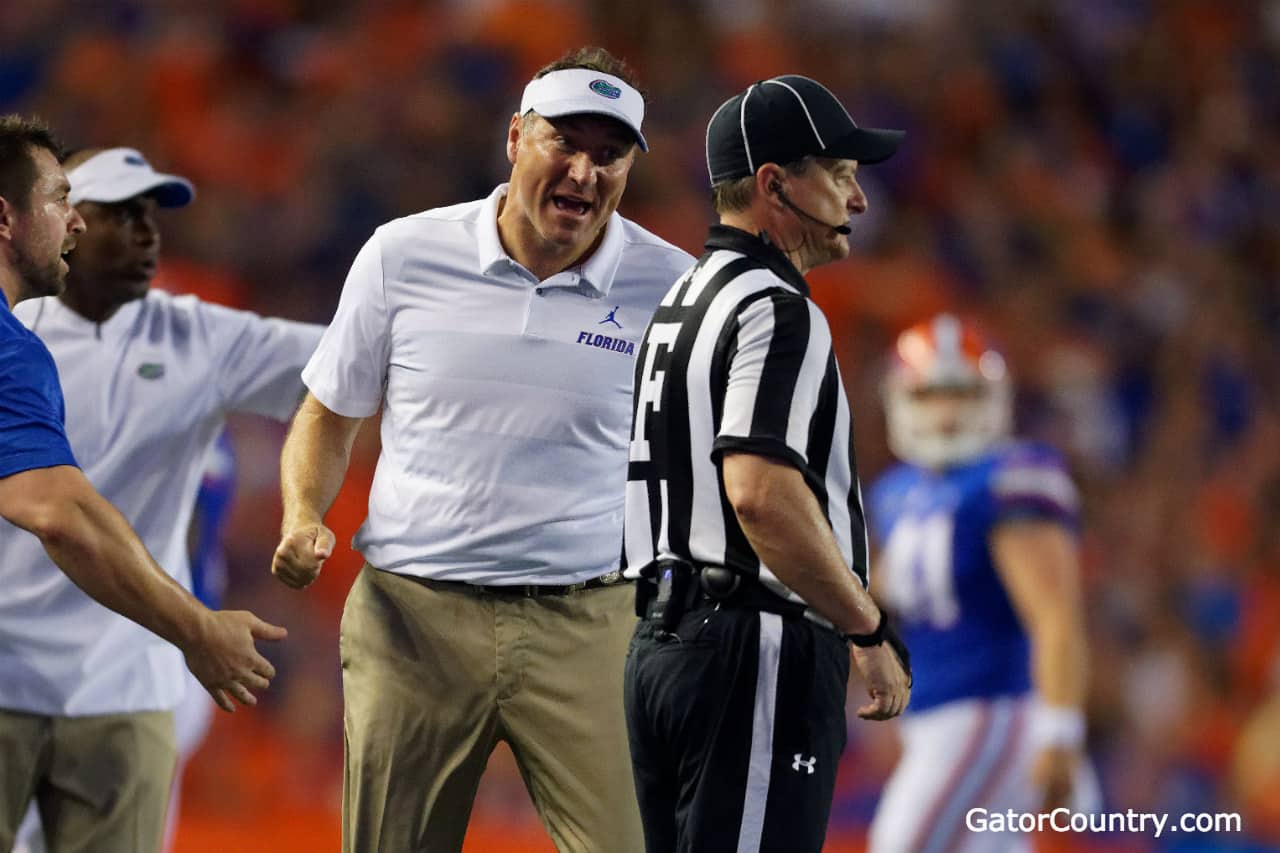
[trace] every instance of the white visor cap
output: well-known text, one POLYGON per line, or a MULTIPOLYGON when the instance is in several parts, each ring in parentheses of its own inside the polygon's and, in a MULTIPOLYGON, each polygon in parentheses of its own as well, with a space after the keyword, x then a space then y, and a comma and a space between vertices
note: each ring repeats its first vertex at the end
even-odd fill
POLYGON ((641 129, 645 109, 644 100, 639 91, 618 77, 590 69, 572 68, 552 72, 533 80, 525 87, 520 108, 521 116, 532 110, 546 118, 577 114, 598 114, 613 118, 623 123, 633 132, 641 150, 647 152, 649 147, 641 129))
POLYGON ((191 202, 195 195, 193 184, 184 177, 156 172, 138 150, 128 148, 110 148, 95 155, 66 173, 71 186, 69 197, 73 205, 85 201, 115 203, 146 194, 153 196, 160 207, 181 207, 191 202))

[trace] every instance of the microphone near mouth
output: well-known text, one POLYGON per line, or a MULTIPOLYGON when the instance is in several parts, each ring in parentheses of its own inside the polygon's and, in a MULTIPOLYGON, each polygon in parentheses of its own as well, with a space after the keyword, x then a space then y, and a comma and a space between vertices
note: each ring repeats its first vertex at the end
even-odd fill
POLYGON ((825 221, 807 212, 792 202, 784 192, 780 183, 775 181, 769 185, 769 189, 777 194, 780 201, 796 214, 816 223, 827 227, 839 234, 847 236, 851 234, 852 228, 846 223, 836 225, 825 221))

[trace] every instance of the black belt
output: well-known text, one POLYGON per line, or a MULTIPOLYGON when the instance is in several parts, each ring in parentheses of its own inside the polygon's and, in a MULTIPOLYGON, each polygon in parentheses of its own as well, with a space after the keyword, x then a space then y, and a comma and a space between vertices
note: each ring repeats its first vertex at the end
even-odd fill
POLYGON ((504 598, 534 598, 552 596, 562 596, 578 592, 613 586, 629 582, 620 571, 613 571, 601 576, 577 583, 560 585, 536 584, 492 585, 479 585, 462 581, 446 580, 408 576, 428 587, 449 591, 453 591, 504 598))
POLYGON ((655 637, 660 641, 678 639, 674 633, 684 615, 700 606, 711 605, 757 610, 792 618, 804 618, 832 632, 843 641, 865 648, 885 643, 896 653, 910 682, 912 675, 909 651, 888 620, 886 611, 880 610, 880 619, 875 631, 868 635, 851 635, 840 632, 830 621, 802 603, 784 598, 765 587, 758 578, 718 566, 700 566, 676 559, 661 559, 640 569, 641 580, 637 583, 636 611, 641 618, 659 623, 655 637))
POLYGON ((803 617, 834 630, 828 621, 801 603, 789 600, 771 591, 756 578, 717 566, 699 566, 676 560, 660 560, 641 570, 642 579, 637 586, 637 615, 645 619, 659 621, 666 632, 672 632, 684 613, 702 606, 717 604, 725 606, 758 610, 788 617, 803 617))

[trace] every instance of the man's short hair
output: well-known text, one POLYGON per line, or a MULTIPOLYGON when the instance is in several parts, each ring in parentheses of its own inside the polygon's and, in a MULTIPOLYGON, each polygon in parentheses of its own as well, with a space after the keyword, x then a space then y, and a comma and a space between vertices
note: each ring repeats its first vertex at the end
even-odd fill
POLYGON ((34 148, 43 148, 58 158, 61 152, 61 146, 47 125, 38 118, 30 118, 15 114, 0 115, 0 196, 23 211, 28 210, 38 171, 33 153, 34 148))
MULTIPOLYGON (((713 206, 717 214, 736 213, 750 208, 755 189, 755 175, 743 177, 726 180, 713 185, 711 189, 713 206)), ((790 174, 798 176, 805 174, 813 161, 812 157, 807 156, 783 165, 783 169, 790 174)))
POLYGON ((647 93, 637 84, 637 75, 628 64, 605 49, 597 46, 586 46, 568 52, 556 60, 539 69, 534 75, 534 80, 556 71, 579 68, 589 69, 619 78, 636 90, 647 100, 647 93))

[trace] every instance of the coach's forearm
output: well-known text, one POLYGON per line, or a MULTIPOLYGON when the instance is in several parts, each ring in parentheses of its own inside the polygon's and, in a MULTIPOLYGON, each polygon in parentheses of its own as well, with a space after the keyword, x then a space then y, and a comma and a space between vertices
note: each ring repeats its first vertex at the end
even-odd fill
POLYGON ((746 537, 759 557, 787 587, 799 594, 813 609, 833 623, 841 632, 863 634, 874 632, 879 620, 879 608, 849 569, 817 501, 798 470, 782 461, 747 453, 727 453, 721 462, 726 492, 746 537))
POLYGON ((351 450, 363 419, 345 417, 332 412, 308 393, 295 417, 282 451, 281 462, 281 485, 283 504, 282 528, 285 532, 306 524, 320 524, 339 493, 349 465, 351 450))
MULTIPOLYGON (((199 637, 209 611, 156 563, 123 516, 85 481, 82 488, 51 510, 47 521, 35 530, 52 561, 84 592, 100 603, 183 649, 199 637)), ((84 478, 77 469, 75 476, 84 478)))

